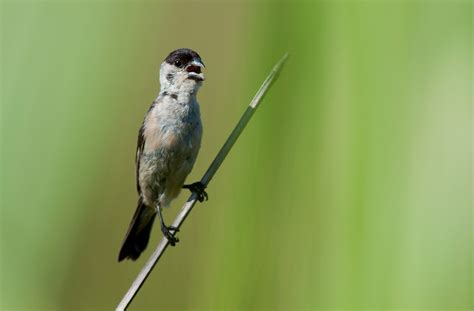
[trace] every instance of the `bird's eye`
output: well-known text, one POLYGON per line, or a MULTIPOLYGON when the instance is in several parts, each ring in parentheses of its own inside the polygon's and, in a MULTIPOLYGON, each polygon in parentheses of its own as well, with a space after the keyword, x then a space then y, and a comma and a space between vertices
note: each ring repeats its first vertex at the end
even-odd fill
POLYGON ((174 63, 177 67, 181 67, 182 64, 180 60, 176 60, 174 63))

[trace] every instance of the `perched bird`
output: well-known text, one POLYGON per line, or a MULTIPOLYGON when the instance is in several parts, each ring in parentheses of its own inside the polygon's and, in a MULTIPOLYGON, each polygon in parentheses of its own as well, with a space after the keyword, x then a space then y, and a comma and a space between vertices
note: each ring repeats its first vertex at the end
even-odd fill
POLYGON ((178 229, 170 226, 166 226, 162 214, 162 209, 169 206, 170 202, 177 197, 183 187, 196 193, 200 201, 207 197, 203 184, 199 182, 188 185, 183 185, 194 164, 201 144, 202 130, 199 105, 196 99, 197 93, 205 78, 201 71, 204 65, 199 55, 194 50, 182 48, 171 52, 162 63, 160 69, 160 93, 149 109, 139 130, 136 154, 136 184, 139 197, 137 207, 122 245, 118 258, 119 262, 127 257, 135 261, 145 249, 147 245, 154 220, 158 213, 162 232, 173 247, 178 240, 171 232, 176 233, 178 229))

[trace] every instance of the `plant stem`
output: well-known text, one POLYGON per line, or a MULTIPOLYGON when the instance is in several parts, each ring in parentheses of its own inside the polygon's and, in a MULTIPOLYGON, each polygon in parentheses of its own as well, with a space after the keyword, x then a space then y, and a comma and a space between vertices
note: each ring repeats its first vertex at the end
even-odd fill
MULTIPOLYGON (((274 67, 263 83, 234 129, 218 153, 208 169, 202 178, 200 182, 207 186, 213 177, 238 138, 251 118, 269 88, 276 79, 288 57, 287 52, 278 63, 274 67)), ((167 239, 163 237, 152 255, 146 263, 115 310, 125 310, 129 305, 164 252, 167 248, 169 243, 167 239)), ((172 225, 174 227, 179 228, 190 213, 197 200, 197 195, 193 193, 182 208, 172 225)))

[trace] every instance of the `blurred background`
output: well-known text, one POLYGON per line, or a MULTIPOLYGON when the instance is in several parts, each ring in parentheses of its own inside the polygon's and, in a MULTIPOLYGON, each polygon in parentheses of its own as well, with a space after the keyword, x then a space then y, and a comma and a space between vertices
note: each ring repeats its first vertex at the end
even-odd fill
MULTIPOLYGON (((473 8, 471 1, 325 1, 321 2, 243 1, 2 1, 1 29, 1 310, 109 310, 115 307, 162 236, 155 226, 149 248, 138 261, 117 263, 118 251, 136 205, 134 162, 137 132, 144 115, 159 90, 158 73, 160 63, 171 50, 185 46, 199 51, 205 63, 207 79, 199 94, 205 133, 199 158, 188 181, 199 180, 275 62, 287 51, 292 55, 280 77, 209 186, 210 201, 197 205, 179 233, 180 245, 168 250, 134 301, 131 310, 473 310, 472 122, 473 8)), ((189 194, 184 191, 164 216, 170 223, 189 194)))

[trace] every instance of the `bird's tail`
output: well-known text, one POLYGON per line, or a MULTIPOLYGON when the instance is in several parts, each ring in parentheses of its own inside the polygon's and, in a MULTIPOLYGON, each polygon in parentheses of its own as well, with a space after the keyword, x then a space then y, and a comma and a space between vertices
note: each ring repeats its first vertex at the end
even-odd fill
POLYGON ((152 227, 156 213, 156 209, 146 206, 141 198, 139 198, 137 208, 131 222, 120 251, 118 259, 119 262, 126 258, 136 260, 145 249, 148 243, 152 227))

